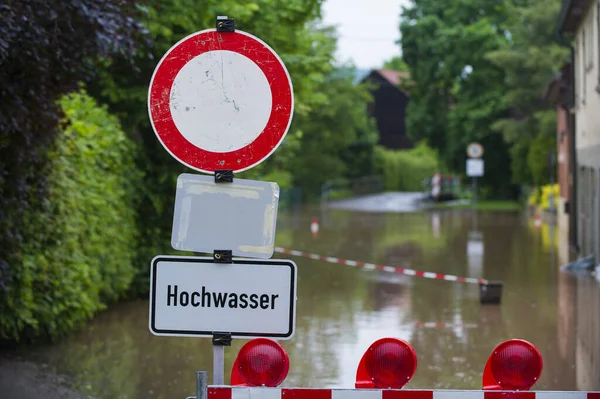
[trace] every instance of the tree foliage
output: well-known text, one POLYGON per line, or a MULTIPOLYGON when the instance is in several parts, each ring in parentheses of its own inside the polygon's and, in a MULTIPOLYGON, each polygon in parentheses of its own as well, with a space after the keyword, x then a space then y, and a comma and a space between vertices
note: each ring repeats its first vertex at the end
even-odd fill
POLYGON ((414 140, 423 139, 434 148, 438 149, 443 160, 450 169, 460 171, 464 170, 466 157, 466 146, 473 141, 480 142, 486 149, 486 173, 483 183, 494 188, 494 195, 509 195, 510 170, 504 166, 509 162, 506 144, 496 138, 489 125, 506 114, 506 107, 502 100, 503 88, 503 71, 485 57, 488 52, 499 49, 506 40, 504 25, 509 13, 503 3, 480 0, 444 1, 434 0, 417 0, 411 7, 403 8, 403 20, 400 27, 402 39, 403 57, 410 68, 411 78, 407 88, 412 95, 407 110, 407 131, 414 140))
POLYGON ((357 177, 370 174, 373 167, 373 152, 377 139, 373 122, 367 118, 366 105, 370 99, 370 95, 363 88, 352 83, 353 74, 331 75, 319 91, 326 96, 328 102, 304 115, 297 115, 296 126, 301 135, 298 149, 287 165, 294 178, 295 182, 310 194, 319 194, 320 187, 324 182, 342 177, 357 177))
POLYGON ((0 289, 7 290, 11 269, 23 261, 17 250, 20 245, 31 237, 25 237, 22 230, 24 214, 40 206, 39 198, 45 198, 48 170, 46 149, 53 143, 57 133, 56 126, 59 119, 56 103, 60 95, 76 88, 80 79, 94 77, 93 59, 120 52, 125 60, 135 53, 137 44, 141 39, 143 30, 134 18, 136 10, 121 0, 104 0, 47 2, 42 0, 8 0, 0 4, 0 109, 0 289))
POLYGON ((408 133, 415 139, 423 139, 439 150, 448 167, 457 171, 464 171, 465 147, 472 141, 479 141, 485 147, 486 174, 483 180, 496 196, 511 194, 511 184, 544 183, 548 175, 548 153, 555 145, 555 118, 553 110, 547 110, 542 102, 542 92, 552 74, 566 58, 565 50, 554 43, 555 25, 560 3, 552 0, 515 0, 499 2, 483 0, 414 0, 411 6, 403 9, 401 26, 403 57, 409 66, 412 79, 410 83, 411 100, 407 112, 408 133))
POLYGON ((376 151, 375 166, 376 170, 383 178, 383 184, 385 189, 391 191, 396 191, 417 192, 423 190, 423 182, 427 179, 431 178, 434 174, 440 172, 441 167, 437 151, 433 150, 422 143, 418 143, 415 147, 409 150, 389 150, 382 147, 377 147, 376 151))
POLYGON ((568 50, 555 42, 555 25, 560 7, 560 3, 552 0, 529 0, 519 5, 509 4, 511 40, 507 41, 501 48, 488 54, 487 58, 504 70, 505 76, 504 83, 506 88, 503 98, 504 103, 511 108, 511 117, 499 119, 492 127, 502 134, 511 147, 512 161, 511 165, 515 182, 542 185, 548 181, 549 171, 548 155, 556 149, 556 112, 547 108, 542 99, 542 93, 553 73, 560 68, 567 58, 568 50))
POLYGON ((55 338, 80 325, 109 303, 121 297, 133 280, 136 270, 133 263, 137 236, 135 209, 141 177, 134 167, 133 144, 121 130, 118 120, 83 92, 61 97, 60 106, 65 115, 62 128, 48 152, 47 197, 40 199, 40 208, 27 210, 21 230, 28 239, 19 248, 22 263, 10 269, 11 283, 9 289, 0 294, 0 339, 33 339, 42 336, 55 338))
POLYGON ((168 250, 176 178, 178 174, 186 170, 163 149, 150 127, 146 106, 148 85, 157 62, 172 45, 191 33, 215 26, 216 15, 227 15, 235 20, 237 28, 259 37, 271 46, 283 60, 292 78, 294 89, 295 113, 291 128, 282 144, 270 158, 255 168, 239 174, 239 178, 272 179, 283 186, 300 185, 309 195, 330 176, 353 171, 339 156, 344 153, 349 161, 367 156, 375 144, 366 117, 366 89, 354 86, 351 80, 338 71, 334 62, 336 42, 333 30, 320 24, 321 0, 201 0, 169 0, 144 9, 144 24, 150 32, 152 44, 140 47, 135 60, 136 69, 132 69, 126 60, 115 58, 104 63, 101 79, 89 83, 91 92, 97 98, 110 105, 112 111, 122 119, 125 128, 140 145, 139 168, 145 171, 143 200, 138 211, 140 229, 145 232, 139 247, 140 276, 132 290, 143 292, 148 288, 148 264, 153 255, 168 250), (359 136, 363 146, 352 146, 359 136))
POLYGON ((396 56, 388 60, 383 64, 383 69, 388 69, 402 72, 409 71, 409 67, 402 57, 396 56))

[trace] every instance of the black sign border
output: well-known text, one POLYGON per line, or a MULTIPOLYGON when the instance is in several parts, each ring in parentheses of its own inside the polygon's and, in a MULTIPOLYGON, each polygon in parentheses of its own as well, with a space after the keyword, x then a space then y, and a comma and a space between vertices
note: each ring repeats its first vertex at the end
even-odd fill
MULTIPOLYGON (((160 330, 155 327, 156 297, 156 278, 158 263, 162 261, 189 263, 202 263, 217 264, 212 258, 189 257, 169 256, 158 256, 153 259, 151 266, 152 290, 150 300, 151 302, 150 327, 151 332, 158 335, 193 336, 199 337, 201 336, 210 337, 216 333, 222 333, 225 331, 201 331, 179 330, 160 330)), ((296 316, 295 312, 297 268, 293 262, 289 260, 264 260, 242 259, 234 258, 231 264, 254 265, 262 265, 285 266, 290 267, 291 271, 290 299, 290 316, 288 332, 283 334, 255 333, 227 331, 234 338, 256 338, 260 337, 271 338, 281 338, 286 339, 292 337, 294 333, 294 321, 296 316)))

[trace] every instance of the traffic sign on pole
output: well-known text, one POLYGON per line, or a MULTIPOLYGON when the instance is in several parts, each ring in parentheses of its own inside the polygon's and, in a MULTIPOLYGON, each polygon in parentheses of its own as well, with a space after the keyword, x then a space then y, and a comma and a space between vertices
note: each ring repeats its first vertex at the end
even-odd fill
POLYGON ((467 155, 471 158, 479 158, 483 156, 483 147, 481 144, 477 143, 471 143, 467 148, 467 155))
POLYGON ((266 261, 240 260, 232 256, 267 258, 272 257, 279 190, 277 183, 233 179, 234 173, 248 170, 268 158, 283 141, 291 124, 294 107, 292 82, 284 63, 266 43, 250 34, 236 29, 234 19, 218 15, 215 28, 193 33, 172 46, 159 61, 151 78, 148 95, 148 111, 153 130, 163 147, 179 162, 197 171, 215 175, 213 182, 205 176, 181 175, 178 180, 172 236, 173 249, 213 253, 213 258, 172 257, 160 256, 152 261, 151 274, 150 331, 157 335, 212 337, 214 367, 213 382, 222 385, 224 372, 224 346, 230 346, 232 338, 270 337, 286 339, 294 335, 295 321, 296 265, 290 261, 266 261))
POLYGON ((157 256, 152 260, 151 268, 150 317, 149 329, 155 335, 178 336, 210 337, 219 332, 227 332, 234 338, 267 337, 281 339, 289 339, 293 336, 295 328, 297 272, 296 264, 289 260, 257 260, 234 258, 232 263, 216 263, 212 258, 177 256, 157 256))
POLYGON ((212 173, 216 170, 228 170, 239 172, 252 168, 268 158, 279 146, 288 132, 292 119, 294 106, 292 81, 283 61, 266 43, 251 34, 238 30, 225 32, 214 29, 206 29, 192 34, 182 39, 167 51, 159 62, 151 79, 148 97, 148 109, 153 129, 164 148, 181 163, 200 172, 212 173))

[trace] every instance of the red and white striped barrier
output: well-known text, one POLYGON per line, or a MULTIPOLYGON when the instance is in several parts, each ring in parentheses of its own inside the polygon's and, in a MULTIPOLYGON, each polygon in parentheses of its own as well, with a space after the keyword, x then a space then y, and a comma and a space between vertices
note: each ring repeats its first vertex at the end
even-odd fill
POLYGON ((275 247, 275 252, 317 260, 325 261, 330 263, 339 264, 371 270, 376 270, 386 272, 433 279, 461 282, 475 284, 485 285, 489 283, 488 280, 475 278, 457 276, 453 275, 422 271, 386 265, 381 265, 350 260, 341 259, 336 257, 328 257, 310 253, 278 247, 275 247))
POLYGON ((440 174, 436 174, 433 176, 432 183, 432 196, 437 198, 440 195, 441 189, 440 185, 442 176, 440 174))
POLYGON ((483 391, 455 390, 410 390, 380 389, 372 390, 332 389, 278 388, 220 387, 208 386, 208 399, 600 399, 600 392, 564 391, 483 391))

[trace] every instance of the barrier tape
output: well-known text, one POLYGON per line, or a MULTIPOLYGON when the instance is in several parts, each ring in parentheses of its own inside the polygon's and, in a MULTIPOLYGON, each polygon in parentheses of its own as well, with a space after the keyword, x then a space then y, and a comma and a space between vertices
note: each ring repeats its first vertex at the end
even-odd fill
POLYGON ((208 399, 500 399, 504 398, 517 399, 600 399, 600 392, 572 391, 504 391, 448 390, 370 389, 321 389, 299 388, 261 388, 208 386, 208 399))
POLYGON ((303 257, 315 260, 319 260, 335 264, 339 264, 371 270, 376 270, 386 272, 433 279, 468 283, 473 284, 486 285, 488 284, 488 280, 437 273, 420 271, 411 269, 385 265, 381 265, 350 260, 341 259, 336 257, 327 257, 315 254, 278 247, 274 247, 275 252, 294 256, 303 257))

